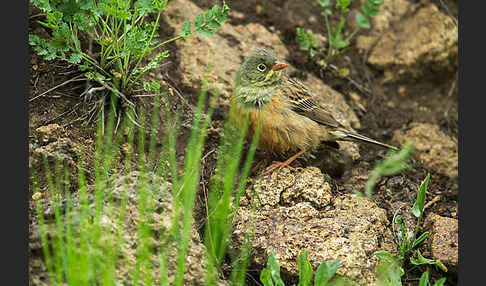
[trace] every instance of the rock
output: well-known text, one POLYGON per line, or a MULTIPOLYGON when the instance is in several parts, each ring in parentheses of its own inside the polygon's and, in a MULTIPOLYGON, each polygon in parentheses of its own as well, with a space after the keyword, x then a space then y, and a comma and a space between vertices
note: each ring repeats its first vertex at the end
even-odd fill
MULTIPOLYGON (((39 187, 40 185, 40 192, 45 192, 49 193, 45 164, 44 158, 47 159, 50 175, 55 177, 57 165, 68 170, 69 177, 67 181, 63 180, 64 183, 68 183, 72 192, 78 185, 77 167, 78 153, 80 150, 79 145, 67 138, 63 138, 53 139, 53 137, 45 137, 48 135, 42 135, 44 139, 48 138, 46 145, 40 145, 37 143, 29 143, 29 170, 31 170, 32 181, 36 180, 39 187)), ((62 173, 60 174, 64 174, 64 170, 60 169, 62 173)))
MULTIPOLYGON (((226 106, 232 93, 237 70, 247 55, 256 47, 263 47, 271 50, 283 60, 289 56, 289 52, 276 33, 271 32, 260 24, 253 23, 233 26, 223 22, 221 29, 215 30, 213 37, 206 37, 195 34, 187 39, 176 41, 180 61, 179 68, 182 75, 182 84, 197 90, 201 88, 201 83, 205 76, 206 68, 209 63, 212 67, 208 74, 208 89, 210 93, 221 95, 219 103, 226 106)), ((325 98, 324 102, 328 102, 335 113, 338 121, 348 127, 360 128, 360 124, 357 116, 347 104, 342 95, 328 86, 311 74, 306 74, 307 79, 303 81, 317 94, 325 98)), ((188 0, 173 0, 168 3, 163 15, 165 21, 177 34, 181 31, 183 23, 189 20, 193 21, 195 16, 204 11, 188 0)), ((359 158, 357 143, 343 142, 340 148, 351 155, 355 159, 359 158)), ((290 65, 287 69, 290 75, 297 70, 290 65)), ((229 11, 230 15, 237 12, 229 11)))
MULTIPOLYGON (((153 219, 149 224, 152 236, 161 238, 152 240, 154 249, 159 249, 162 241, 168 240, 167 252, 168 264, 168 280, 170 285, 174 280, 176 271, 177 251, 176 242, 164 236, 172 226, 172 210, 173 206, 171 186, 168 183, 157 181, 155 176, 148 176, 148 197, 154 204, 153 219)), ((123 232, 122 255, 126 257, 129 263, 135 263, 137 250, 134 244, 137 240, 139 220, 139 199, 141 191, 140 176, 138 172, 133 172, 126 176, 118 178, 114 181, 114 187, 111 193, 115 202, 119 204, 125 192, 127 196, 126 218, 123 232), (128 184, 124 185, 125 180, 128 184)), ((184 276, 184 285, 198 285, 203 284, 206 273, 205 264, 205 247, 201 242, 194 226, 191 230, 191 238, 186 256, 186 268, 184 276)), ((120 283, 124 285, 130 284, 127 278, 130 270, 125 264, 125 267, 119 267, 116 272, 120 283)), ((104 215, 101 221, 108 227, 114 230, 118 227, 115 217, 104 215)), ((159 283, 159 258, 153 255, 154 276, 156 279, 155 284, 159 283)))
POLYGON ((58 161, 64 165, 72 167, 75 166, 75 163, 79 149, 76 143, 65 137, 65 130, 57 124, 51 124, 39 127, 35 130, 33 142, 29 144, 29 169, 33 168, 44 170, 44 157, 46 157, 49 163, 54 163, 58 161))
POLYGON ((414 153, 418 158, 422 164, 429 168, 433 168, 439 172, 447 175, 451 177, 457 177, 458 173, 458 153, 457 144, 448 136, 441 131, 439 126, 426 123, 411 123, 411 124, 394 131, 393 140, 403 144, 407 142, 412 143, 414 147, 414 153))
POLYGON ((328 176, 321 173, 316 167, 307 167, 301 171, 293 172, 286 168, 282 169, 279 174, 273 173, 256 181, 252 188, 246 191, 246 198, 238 211, 232 239, 234 248, 241 246, 249 229, 255 229, 252 245, 254 250, 252 259, 259 267, 264 268, 270 250, 274 253, 280 264, 281 270, 295 280, 298 276, 297 258, 300 253, 307 249, 309 253, 309 258, 314 269, 324 260, 328 262, 339 258, 342 264, 336 273, 349 277, 362 285, 370 285, 375 281, 374 270, 378 258, 373 253, 380 250, 394 251, 393 241, 385 210, 377 207, 375 203, 354 195, 345 194, 337 196, 333 195, 333 186, 328 176), (253 191, 257 197, 256 210, 252 210, 250 203, 254 197, 253 191))
POLYGON ((37 133, 37 140, 42 144, 43 144, 57 140, 61 135, 65 134, 65 132, 63 128, 57 124, 48 124, 50 125, 42 126, 40 127, 35 130, 37 133))
POLYGON ((398 15, 389 12, 394 9, 383 9, 377 16, 373 23, 377 25, 379 31, 367 36, 359 36, 355 45, 363 52, 370 50, 367 62, 377 69, 385 71, 381 83, 389 83, 398 82, 409 77, 418 79, 426 75, 432 77, 455 71, 458 66, 458 28, 451 18, 439 11, 435 5, 431 4, 421 8, 411 15, 391 24, 389 22, 395 20, 410 4, 402 5, 403 0, 395 0, 384 6, 389 8, 398 7, 398 15), (388 25, 391 29, 386 29, 388 25))
POLYGON ((425 218, 424 224, 430 226, 431 232, 428 239, 431 241, 430 245, 431 259, 439 260, 447 266, 449 270, 457 271, 458 257, 458 220, 452 218, 444 217, 431 213, 425 218))
MULTIPOLYGON (((406 15, 413 12, 417 10, 418 5, 414 5, 410 2, 406 0, 390 0, 386 1, 383 1, 380 7, 380 11, 372 20, 372 28, 369 32, 376 36, 382 33, 388 29, 393 22, 399 21, 406 15)), ((367 0, 361 0, 363 5, 367 0)), ((355 23, 352 20, 351 23, 355 23)))
MULTIPOLYGON (((171 184, 159 180, 152 174, 148 174, 145 178, 146 185, 141 183, 141 175, 137 172, 132 172, 124 176, 114 176, 112 187, 110 192, 115 208, 111 209, 104 205, 105 212, 101 216, 100 221, 106 234, 102 239, 112 239, 109 233, 115 234, 115 231, 121 231, 121 246, 119 256, 122 260, 118 263, 115 272, 116 279, 120 285, 132 285, 131 267, 135 265, 136 261, 138 236, 140 235, 139 224, 142 219, 148 224, 152 238, 150 242, 152 249, 160 249, 163 242, 167 244, 167 274, 169 285, 174 281, 177 270, 177 260, 178 254, 176 240, 170 236, 166 235, 172 224, 173 206, 171 184), (140 215, 139 199, 143 189, 145 188, 148 201, 152 203, 153 211, 149 213, 150 218, 140 215), (118 221, 119 212, 117 208, 126 194, 125 220, 121 227, 118 221)), ((204 244, 200 240, 196 228, 193 226, 186 256, 186 262, 183 285, 200 285, 204 284, 206 273, 206 252, 204 244)), ((36 270, 36 274, 31 272, 31 281, 41 281, 47 277, 41 256, 36 256, 31 254, 41 251, 40 237, 38 227, 33 227, 30 233, 29 242, 31 259, 29 261, 32 270, 36 270), (44 268, 44 272, 39 270, 44 268)), ((156 255, 152 255, 151 260, 154 284, 158 284, 160 279, 159 266, 160 258, 156 255)), ((55 228, 50 228, 49 236, 56 236, 55 228)), ((93 201, 88 208, 93 211, 90 215, 94 214, 95 206, 93 201)), ((79 226, 74 225, 73 229, 79 230, 79 226)), ((218 285, 226 285, 221 280, 218 285)), ((90 201, 92 201, 92 195, 89 191, 90 201)), ((35 285, 49 285, 40 283, 35 285)))

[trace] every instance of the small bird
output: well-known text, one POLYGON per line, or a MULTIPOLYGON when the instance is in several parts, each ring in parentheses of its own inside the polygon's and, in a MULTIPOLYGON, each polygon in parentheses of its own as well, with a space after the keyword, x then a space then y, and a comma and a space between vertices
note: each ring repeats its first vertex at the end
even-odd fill
POLYGON ((233 95, 231 100, 234 105, 230 115, 241 123, 243 118, 249 116, 248 135, 252 136, 260 126, 261 130, 258 144, 259 148, 274 155, 283 155, 291 153, 296 153, 284 162, 276 162, 263 174, 268 174, 277 168, 279 171, 307 151, 315 148, 323 142, 348 141, 358 141, 370 143, 391 149, 398 150, 396 147, 383 143, 359 134, 345 127, 336 120, 330 108, 323 103, 321 98, 316 96, 307 86, 297 80, 290 78, 284 71, 288 64, 278 60, 271 51, 261 48, 257 48, 247 57, 238 70, 233 95))

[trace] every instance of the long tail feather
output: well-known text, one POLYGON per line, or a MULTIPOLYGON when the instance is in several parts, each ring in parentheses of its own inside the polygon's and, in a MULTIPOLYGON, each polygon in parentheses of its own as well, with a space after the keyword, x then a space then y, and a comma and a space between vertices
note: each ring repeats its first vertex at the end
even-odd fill
POLYGON ((355 134, 340 130, 336 130, 336 131, 329 132, 341 140, 357 141, 361 141, 373 144, 398 151, 399 149, 397 147, 383 143, 367 137, 359 134, 355 134))

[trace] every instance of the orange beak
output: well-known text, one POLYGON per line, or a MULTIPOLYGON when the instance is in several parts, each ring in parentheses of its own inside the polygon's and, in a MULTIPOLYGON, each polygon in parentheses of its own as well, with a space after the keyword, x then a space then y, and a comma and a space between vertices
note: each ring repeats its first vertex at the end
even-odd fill
POLYGON ((279 61, 275 62, 275 63, 272 68, 273 71, 278 71, 283 69, 287 67, 287 64, 282 62, 278 62, 279 61))

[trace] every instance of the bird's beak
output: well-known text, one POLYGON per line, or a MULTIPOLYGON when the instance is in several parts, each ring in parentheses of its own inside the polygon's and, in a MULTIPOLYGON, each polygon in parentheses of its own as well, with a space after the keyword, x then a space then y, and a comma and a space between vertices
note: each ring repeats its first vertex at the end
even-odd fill
POLYGON ((283 69, 287 67, 287 64, 282 62, 278 62, 279 61, 275 62, 275 63, 272 68, 273 71, 278 71, 283 69))

